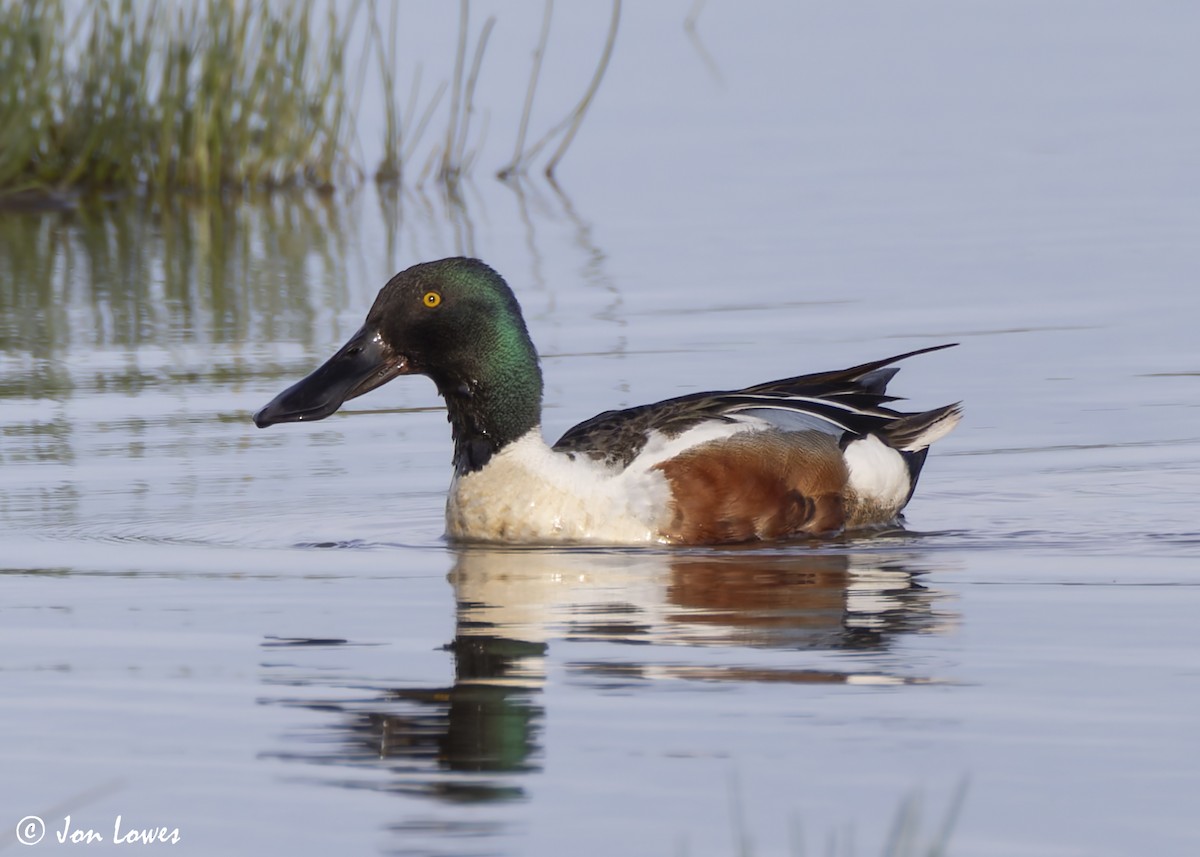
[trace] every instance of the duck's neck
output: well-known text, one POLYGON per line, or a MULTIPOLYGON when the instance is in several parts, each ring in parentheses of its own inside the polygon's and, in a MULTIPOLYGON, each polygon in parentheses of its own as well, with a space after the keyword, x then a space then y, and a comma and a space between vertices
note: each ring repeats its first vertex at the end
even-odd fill
POLYGON ((520 358, 497 362, 477 373, 477 377, 433 377, 446 403, 454 442, 454 464, 456 474, 460 476, 483 468, 497 452, 537 427, 541 419, 542 380, 535 353, 531 350, 520 358))

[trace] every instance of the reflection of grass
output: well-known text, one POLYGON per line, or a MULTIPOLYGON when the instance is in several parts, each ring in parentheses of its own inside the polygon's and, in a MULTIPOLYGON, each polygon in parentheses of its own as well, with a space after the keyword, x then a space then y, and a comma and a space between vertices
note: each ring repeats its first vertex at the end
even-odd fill
MULTIPOLYGON (((316 204, 288 195, 271 197, 257 205, 199 205, 181 196, 152 205, 134 198, 101 207, 84 205, 70 212, 0 213, 0 353, 29 354, 37 366, 60 367, 66 355, 108 351, 120 353, 220 342, 240 349, 240 344, 310 339, 318 325, 314 318, 330 301, 327 291, 353 279, 347 267, 345 211, 335 202, 316 204)), ((22 396, 45 388, 28 374, 0 375, 10 383, 19 380, 22 396)), ((71 364, 87 375, 89 360, 71 364)))

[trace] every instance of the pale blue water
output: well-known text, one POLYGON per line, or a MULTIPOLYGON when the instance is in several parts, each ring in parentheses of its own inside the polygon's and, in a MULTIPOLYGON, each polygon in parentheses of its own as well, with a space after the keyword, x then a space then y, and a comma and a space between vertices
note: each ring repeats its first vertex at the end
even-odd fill
MULTIPOLYGON (((923 832, 932 836, 962 782, 969 783, 949 852, 956 855, 1189 855, 1197 852, 1200 562, 1200 296, 1197 13, 1186 5, 938 3, 779 7, 708 3, 698 21, 705 58, 680 27, 688 9, 628 3, 612 71, 560 172, 562 195, 538 179, 518 192, 489 179, 507 155, 541 6, 502 9, 479 98, 492 111, 488 142, 460 209, 428 187, 389 210, 370 187, 350 198, 148 216, 127 205, 94 216, 0 214, 0 848, 27 814, 45 817, 47 850, 66 821, 111 839, 113 825, 179 828, 181 843, 142 849, 203 854, 784 854, 821 853, 831 835, 878 855, 902 800, 921 794, 923 832), (548 436, 604 409, 845 365, 950 340, 961 347, 907 362, 892 388, 921 408, 964 399, 967 420, 932 453, 903 534, 756 550, 586 551, 454 550, 440 538, 451 443, 431 382, 402 378, 321 423, 255 430, 248 415, 326 356, 356 329, 377 288, 401 266, 462 251, 482 256, 511 280, 545 360, 548 436)), ((556 10, 543 124, 586 83, 589 62, 608 11, 556 10)), ((414 3, 412 26, 435 63, 445 13, 414 3)))

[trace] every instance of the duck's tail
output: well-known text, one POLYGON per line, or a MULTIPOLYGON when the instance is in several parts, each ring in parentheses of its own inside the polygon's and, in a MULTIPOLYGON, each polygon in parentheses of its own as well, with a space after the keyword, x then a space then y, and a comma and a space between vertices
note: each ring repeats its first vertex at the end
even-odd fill
POLYGON ((958 425, 963 415, 960 403, 954 403, 943 407, 923 412, 905 415, 892 422, 882 433, 887 443, 898 451, 908 472, 908 492, 902 505, 906 505, 913 495, 931 444, 945 436, 958 425))
POLYGON ((890 423, 882 432, 889 445, 902 452, 916 452, 926 450, 930 445, 943 437, 956 427, 962 417, 961 403, 954 403, 937 409, 902 416, 890 423))

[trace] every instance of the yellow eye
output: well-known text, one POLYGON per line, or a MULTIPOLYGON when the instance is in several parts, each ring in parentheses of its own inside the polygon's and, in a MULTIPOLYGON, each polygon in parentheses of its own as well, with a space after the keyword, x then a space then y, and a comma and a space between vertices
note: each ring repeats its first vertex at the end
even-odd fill
POLYGON ((432 291, 424 293, 422 300, 424 305, 429 308, 437 307, 441 302, 441 297, 439 293, 432 291))

